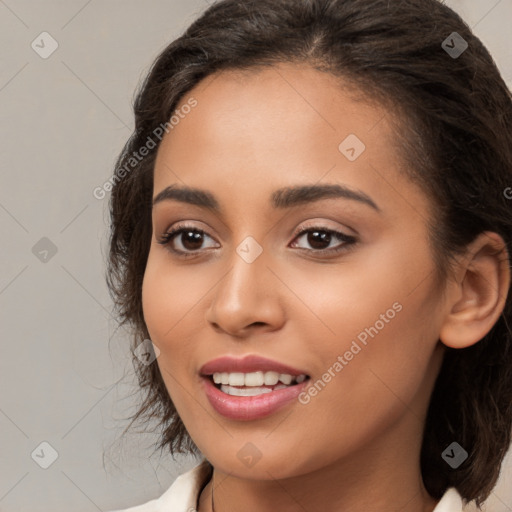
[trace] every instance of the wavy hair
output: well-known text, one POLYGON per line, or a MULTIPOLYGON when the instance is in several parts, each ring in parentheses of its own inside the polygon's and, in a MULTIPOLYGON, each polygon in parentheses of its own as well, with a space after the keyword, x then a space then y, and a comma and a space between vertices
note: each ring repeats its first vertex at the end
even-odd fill
MULTIPOLYGON (((505 192, 512 186, 512 97, 487 49, 455 12, 437 0, 224 0, 210 5, 186 31, 159 54, 138 90, 134 103, 135 129, 116 161, 116 177, 109 202, 111 226, 106 280, 121 325, 130 324, 133 333, 132 350, 149 335, 143 316, 141 290, 152 234, 151 207, 154 165, 158 144, 142 159, 133 164, 133 153, 144 147, 156 128, 168 122, 182 97, 204 78, 222 70, 256 69, 282 62, 305 64, 336 76, 353 85, 369 101, 377 101, 400 119, 396 127, 400 158, 408 177, 420 185, 434 206, 434 216, 428 229, 439 281, 449 278, 454 258, 483 231, 490 230, 504 237, 510 265, 512 234, 512 202, 505 192), (454 46, 453 32, 457 32, 469 45, 457 58, 444 50, 443 40, 454 46), (131 172, 117 173, 130 162, 131 172)), ((447 348, 429 405, 421 453, 421 469, 425 488, 438 500, 449 486, 454 486, 465 500, 482 504, 496 484, 503 458, 511 442, 512 408, 512 305, 510 291, 503 312, 489 333, 475 345, 459 350, 447 348), (470 455, 457 469, 452 469, 440 455, 455 438, 470 455)), ((157 419, 162 433, 158 447, 174 453, 198 453, 169 396, 157 364, 144 365, 134 356, 133 360, 141 389, 147 394, 131 421, 157 419)))

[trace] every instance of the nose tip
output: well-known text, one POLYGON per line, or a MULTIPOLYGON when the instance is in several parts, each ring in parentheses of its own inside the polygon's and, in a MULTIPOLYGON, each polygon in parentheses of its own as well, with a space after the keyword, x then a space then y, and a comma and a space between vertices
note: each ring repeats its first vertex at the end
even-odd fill
POLYGON ((210 309, 207 314, 207 321, 216 331, 226 333, 234 337, 242 338, 247 336, 256 330, 261 333, 275 330, 280 324, 277 314, 272 312, 267 305, 265 308, 254 308, 246 309, 243 305, 235 309, 228 310, 227 308, 218 307, 212 310, 210 309), (256 317, 265 318, 265 320, 252 320, 256 317))
POLYGON ((278 293, 277 282, 272 273, 268 271, 262 259, 258 258, 250 264, 243 258, 235 255, 238 261, 235 261, 229 272, 225 275, 214 289, 211 301, 206 313, 206 320, 213 328, 237 337, 244 337, 255 329, 261 332, 270 331, 280 327, 284 320, 284 313, 278 293))

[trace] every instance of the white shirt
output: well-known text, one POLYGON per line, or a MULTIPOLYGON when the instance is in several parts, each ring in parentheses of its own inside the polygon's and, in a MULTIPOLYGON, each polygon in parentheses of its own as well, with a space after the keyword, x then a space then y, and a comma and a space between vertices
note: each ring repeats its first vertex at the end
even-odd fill
MULTIPOLYGON (((207 460, 204 460, 187 472, 180 475, 164 493, 158 498, 137 506, 126 509, 109 511, 110 512, 191 512, 196 511, 199 495, 202 490, 209 480, 211 476, 212 467, 207 460)), ((463 512, 463 503, 460 495, 455 488, 449 488, 438 503, 433 512, 463 512)))

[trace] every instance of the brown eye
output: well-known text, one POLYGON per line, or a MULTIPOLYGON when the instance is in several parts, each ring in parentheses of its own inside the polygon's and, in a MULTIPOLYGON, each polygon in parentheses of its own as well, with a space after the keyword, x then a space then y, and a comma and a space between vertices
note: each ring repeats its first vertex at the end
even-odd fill
POLYGON ((187 230, 183 230, 175 236, 181 243, 182 246, 187 250, 196 250, 200 249, 203 242, 204 233, 193 230, 187 230))
POLYGON ((201 250, 206 238, 213 239, 203 231, 194 227, 178 226, 177 227, 164 234, 158 242, 162 245, 169 246, 169 250, 177 254, 190 255, 201 250))
POLYGON ((307 234, 307 240, 310 245, 315 249, 326 249, 330 244, 332 236, 330 233, 323 231, 318 231, 309 231, 307 234))
MULTIPOLYGON (((301 231, 297 233, 294 240, 300 239, 306 235, 305 242, 311 247, 303 247, 294 241, 292 247, 296 247, 305 251, 321 255, 327 254, 336 253, 346 250, 357 242, 356 238, 331 229, 319 227, 312 227, 301 231), (331 246, 332 242, 336 245, 331 246)), ((158 243, 168 247, 169 251, 181 257, 190 257, 200 254, 205 248, 209 249, 220 246, 210 245, 208 248, 203 246, 208 239, 213 240, 206 232, 191 226, 178 226, 165 233, 158 241, 158 243)))
POLYGON ((295 244, 293 245, 311 252, 324 252, 322 253, 338 252, 347 249, 348 247, 356 242, 356 238, 334 230, 318 227, 314 227, 303 230, 297 234, 295 240, 307 235, 305 238, 306 243, 312 248, 305 247, 295 244), (330 247, 331 242, 338 242, 336 246, 330 247))

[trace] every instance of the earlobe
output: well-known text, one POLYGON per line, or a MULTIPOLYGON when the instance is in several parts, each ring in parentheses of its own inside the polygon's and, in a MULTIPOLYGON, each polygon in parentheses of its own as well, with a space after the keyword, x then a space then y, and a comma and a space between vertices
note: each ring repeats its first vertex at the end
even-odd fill
POLYGON ((503 311, 510 286, 510 266, 509 255, 503 238, 495 232, 484 232, 479 235, 469 246, 465 257, 460 264, 458 272, 459 279, 449 283, 450 291, 447 295, 446 315, 441 326, 439 338, 444 345, 453 348, 465 348, 478 342, 490 331, 503 311))

